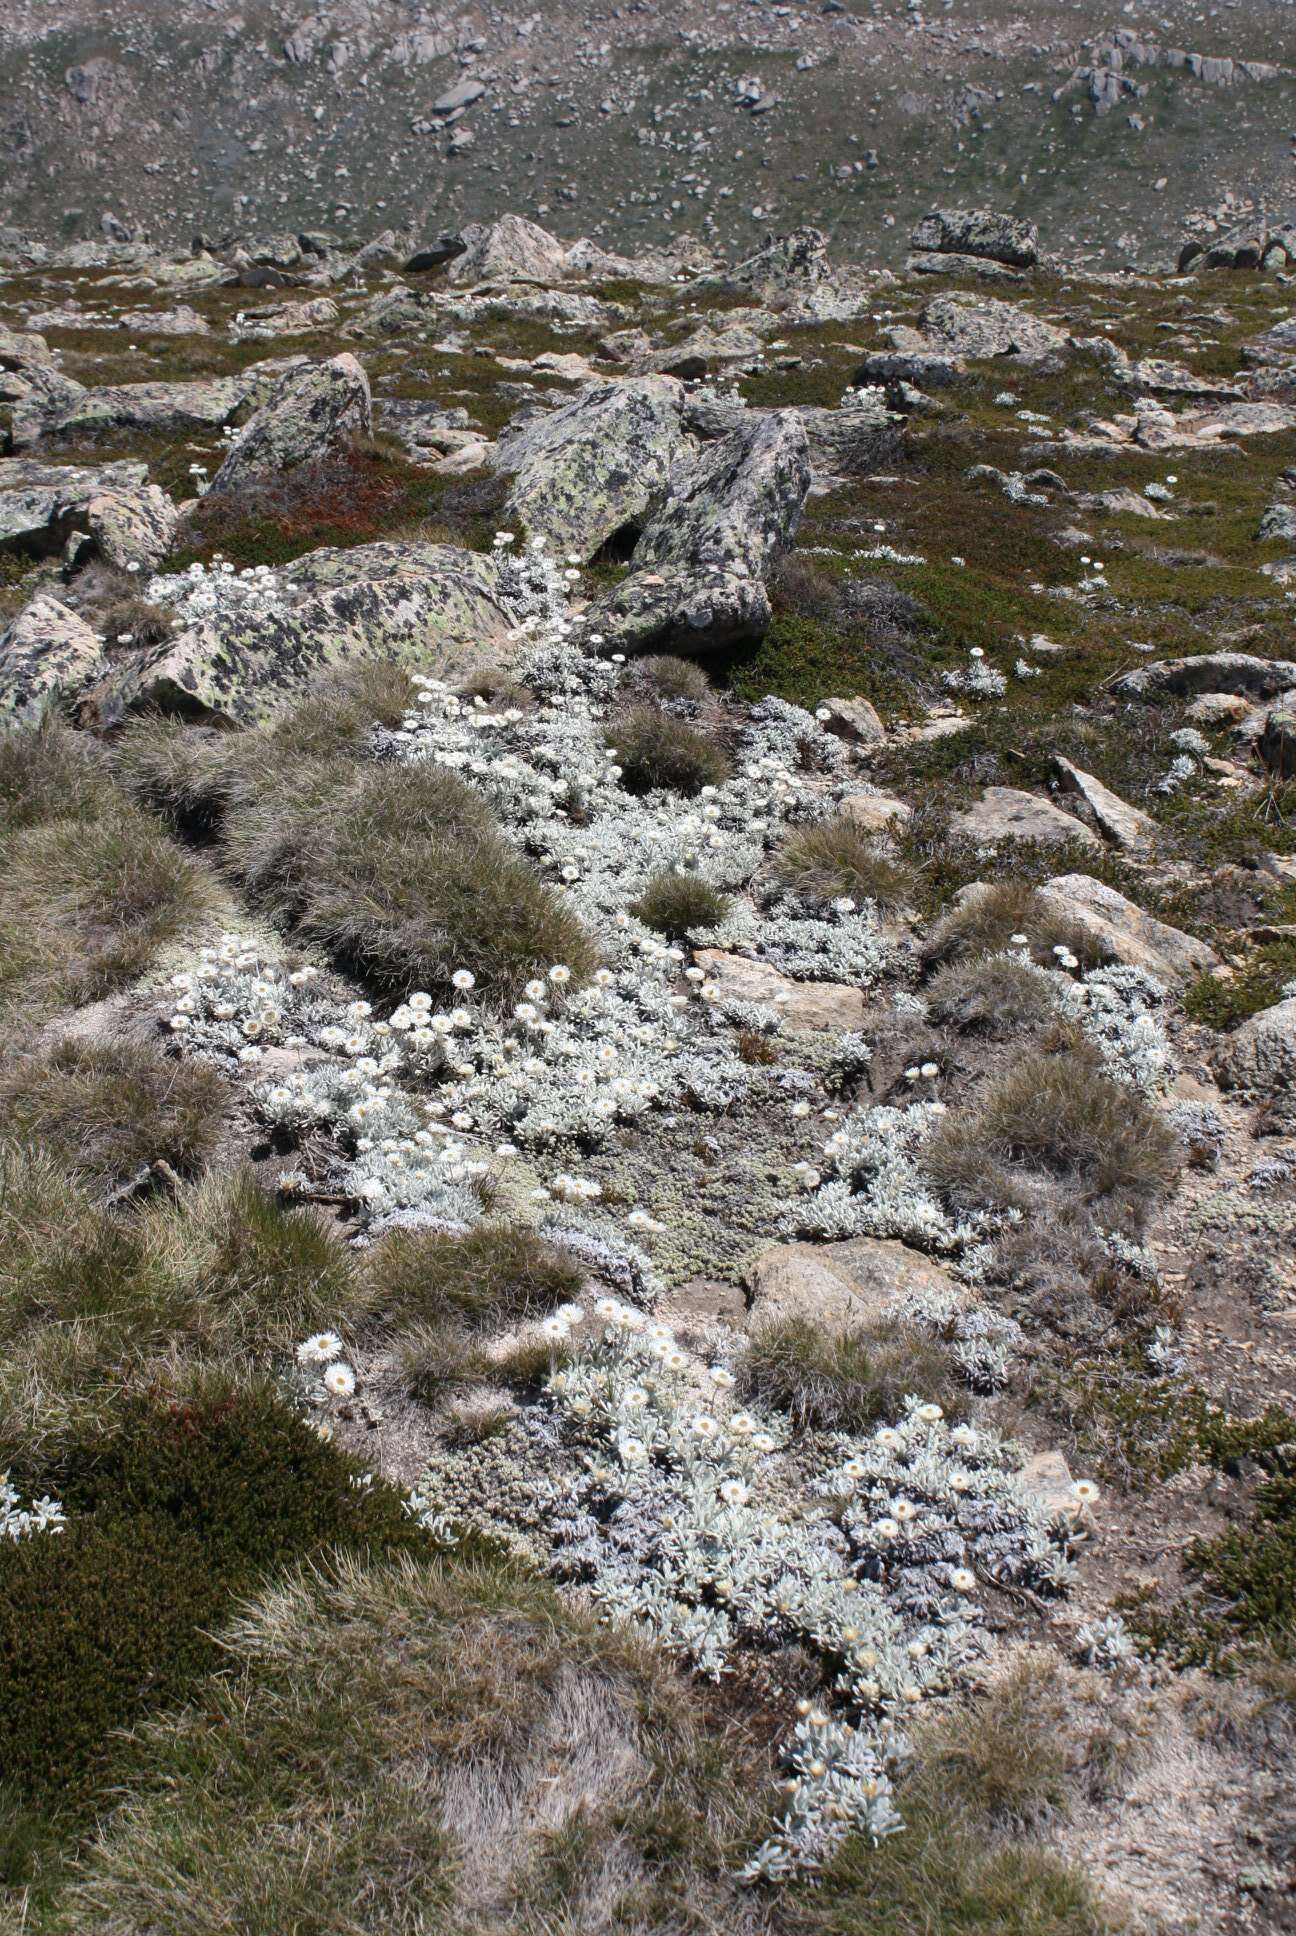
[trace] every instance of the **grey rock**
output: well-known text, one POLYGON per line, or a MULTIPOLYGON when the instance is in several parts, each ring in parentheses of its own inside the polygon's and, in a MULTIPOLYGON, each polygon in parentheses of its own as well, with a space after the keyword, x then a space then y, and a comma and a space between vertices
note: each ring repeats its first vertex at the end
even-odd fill
POLYGON ((100 639, 82 619, 53 597, 42 594, 30 601, 0 636, 0 727, 37 724, 48 705, 72 697, 90 682, 102 658, 100 639))
POLYGON ((123 313, 118 319, 119 328, 133 335, 173 337, 194 335, 205 336, 211 333, 210 325, 204 317, 187 305, 182 304, 165 311, 132 311, 123 313))
POLYGON ((1266 768, 1279 779, 1288 779, 1296 775, 1296 692, 1288 694, 1268 710, 1259 741, 1259 751, 1266 768))
POLYGON ((568 245, 536 224, 514 215, 507 215, 491 225, 473 224, 462 230, 463 250, 449 262, 448 275, 451 282, 461 285, 490 281, 560 281, 565 273, 568 245))
POLYGON ((954 817, 953 830, 982 845, 992 845, 1004 840, 1030 841, 1048 844, 1076 842, 1096 850, 1102 846, 1100 840, 1086 824, 1037 795, 1010 788, 990 786, 972 806, 954 817))
POLYGON ((0 550, 20 550, 33 555, 49 555, 60 551, 74 529, 86 530, 87 507, 92 498, 105 493, 138 493, 148 485, 147 465, 129 460, 96 466, 48 465, 29 458, 0 460, 0 550))
POLYGON ((1153 917, 1113 889, 1087 875, 1073 874, 1050 879, 1039 891, 1048 903, 1088 933, 1108 960, 1147 969, 1151 974, 1177 984, 1220 965, 1218 955, 1206 944, 1153 917))
POLYGON ((37 333, 14 330, 0 323, 0 371, 22 371, 51 366, 52 358, 45 338, 37 333))
POLYGON ((1021 284, 1024 279, 1022 272, 990 259, 969 255, 915 251, 907 257, 905 266, 908 273, 918 275, 970 278, 986 282, 1006 284, 1021 284))
POLYGON ((840 802, 839 811, 841 818, 850 821, 860 832, 872 836, 901 830, 912 820, 912 809, 906 802, 891 796, 861 792, 849 795, 840 802))
POLYGON ((1155 845, 1159 836, 1157 824, 1149 815, 1131 806, 1095 777, 1078 768, 1062 756, 1055 754, 1053 763, 1064 788, 1078 796, 1088 808, 1102 833, 1117 846, 1134 853, 1145 852, 1155 845))
POLYGON ((895 463, 904 440, 904 418, 888 410, 879 398, 867 395, 851 399, 834 409, 800 405, 796 411, 806 431, 812 466, 818 476, 867 476, 895 463))
POLYGON ((792 542, 811 479, 808 445, 803 425, 794 411, 752 414, 752 420, 701 451, 691 468, 672 481, 671 493, 634 548, 632 576, 595 603, 586 617, 587 629, 615 648, 638 650, 671 645, 699 649, 763 636, 772 616, 763 577, 792 542))
POLYGON ((1135 669, 1115 682, 1114 689, 1119 696, 1140 697, 1164 694, 1186 695, 1199 693, 1242 694, 1267 700, 1296 686, 1296 662, 1262 659, 1248 654, 1216 652, 1153 662, 1135 669))
POLYGON ((118 724, 129 712, 152 706, 228 724, 252 724, 270 717, 325 669, 367 661, 395 661, 451 680, 489 669, 506 670, 513 664, 515 615, 501 602, 491 559, 447 546, 382 543, 313 553, 273 574, 273 608, 260 618, 225 614, 203 621, 165 641, 138 660, 116 667, 95 693, 96 712, 102 725, 118 724))
POLYGON ((101 435, 132 431, 150 435, 216 429, 232 421, 241 407, 258 400, 286 365, 259 364, 237 375, 192 382, 131 384, 87 389, 64 378, 33 389, 15 410, 11 435, 16 449, 42 442, 84 441, 101 435))
POLYGON ((1262 516, 1257 533, 1258 540, 1279 540, 1296 543, 1296 502, 1285 502, 1279 501, 1268 506, 1262 516))
POLYGON ((1013 267, 1031 267, 1039 260, 1039 235, 1035 225, 1013 215, 982 208, 969 210, 938 209, 920 220, 911 233, 911 244, 915 249, 988 258, 1013 267))
POLYGON ((93 494, 85 505, 85 524, 103 559, 120 568, 154 569, 162 562, 173 543, 179 518, 178 507, 158 485, 149 484, 135 490, 112 489, 93 494))
POLYGON ((982 359, 1012 355, 1027 363, 1040 363, 1052 358, 1069 345, 1066 333, 1021 308, 989 298, 951 295, 937 297, 925 305, 920 317, 923 331, 933 345, 959 356, 982 359))
POLYGON ((330 297, 320 297, 309 301, 289 303, 243 312, 237 317, 231 331, 234 340, 266 340, 286 335, 309 333, 335 325, 340 321, 340 310, 330 297))
POLYGON ((635 539, 666 496, 673 470, 687 449, 682 426, 683 387, 671 377, 651 376, 595 383, 557 410, 506 428, 494 448, 494 467, 511 478, 506 510, 532 534, 543 534, 559 550, 591 559, 605 543, 628 529, 635 539))
POLYGON ((885 728, 874 706, 862 695, 844 699, 832 697, 823 700, 816 710, 816 715, 827 728, 849 743, 861 746, 877 746, 885 741, 885 728))
POLYGON ((447 115, 473 104, 486 92, 486 83, 475 78, 465 78, 441 95, 433 104, 432 111, 439 115, 447 115))
POLYGON ((1296 998, 1290 998, 1252 1016, 1229 1035, 1215 1058, 1215 1071, 1222 1086, 1261 1096, 1278 1095, 1296 1088, 1296 998))
POLYGON ((336 454, 372 430, 370 387, 363 368, 355 357, 347 352, 321 363, 296 367, 286 372, 234 442, 210 486, 212 492, 229 493, 267 473, 283 472, 336 454))

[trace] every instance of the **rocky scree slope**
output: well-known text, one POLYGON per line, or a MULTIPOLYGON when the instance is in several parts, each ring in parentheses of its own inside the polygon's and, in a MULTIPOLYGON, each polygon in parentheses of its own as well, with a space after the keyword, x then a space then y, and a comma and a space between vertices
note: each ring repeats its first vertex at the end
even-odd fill
POLYGON ((606 254, 509 215, 409 257, 316 255, 332 294, 248 291, 246 255, 14 251, 0 285, 0 600, 6 1367, 0 1381, 5 1888, 51 1931, 250 1914, 252 1877, 276 1913, 484 1929, 677 1927, 919 1930, 935 1896, 1037 1933, 1263 1924, 1281 1904, 1290 1677, 1293 940, 1291 594, 1296 382, 1280 236, 1255 258, 1164 277, 1063 273, 1015 216, 950 206, 921 212, 905 271, 840 263, 816 229, 770 234, 736 262, 606 254), (498 1793, 512 1796, 507 1837, 482 1826, 498 1793), (377 1662, 353 1701, 341 1659, 377 1662))

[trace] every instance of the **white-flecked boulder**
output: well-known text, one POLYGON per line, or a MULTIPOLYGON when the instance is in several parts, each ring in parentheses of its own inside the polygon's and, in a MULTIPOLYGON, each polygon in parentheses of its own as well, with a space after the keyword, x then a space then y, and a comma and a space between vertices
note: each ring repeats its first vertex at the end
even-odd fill
POLYGON ((827 1244, 792 1242, 773 1246, 756 1256, 744 1278, 751 1299, 751 1328, 802 1319, 826 1330, 842 1330, 875 1322, 916 1292, 960 1299, 965 1295, 951 1275, 925 1255, 897 1241, 862 1238, 827 1244))
POLYGON ((284 374, 232 444, 210 487, 213 492, 230 493, 268 474, 282 473, 348 449, 357 438, 372 433, 371 391, 365 371, 353 354, 343 353, 319 364, 300 364, 284 374))
POLYGON ((96 674, 102 655, 100 639, 77 614, 52 597, 41 593, 24 608, 0 636, 0 727, 37 724, 49 703, 67 699, 82 690, 96 674))
POLYGON ((520 521, 531 535, 543 535, 560 553, 574 552, 588 561, 605 543, 628 530, 633 543, 667 494, 673 469, 688 449, 682 426, 683 385, 671 377, 646 376, 593 384, 555 411, 534 415, 502 432, 493 452, 494 467, 511 478, 505 514, 520 521))

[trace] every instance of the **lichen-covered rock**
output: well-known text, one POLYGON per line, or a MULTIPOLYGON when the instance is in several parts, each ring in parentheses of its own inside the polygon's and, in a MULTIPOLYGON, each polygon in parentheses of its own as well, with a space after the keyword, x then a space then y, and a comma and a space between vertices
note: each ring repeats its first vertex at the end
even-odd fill
POLYGON ((795 411, 761 413, 700 453, 692 466, 673 481, 670 495, 634 548, 632 576, 593 605, 586 618, 587 631, 624 650, 677 646, 698 650, 762 636, 772 616, 763 577, 792 542, 812 476, 805 431, 795 411))
POLYGON ((242 312, 236 318, 230 333, 235 340, 266 340, 286 335, 307 333, 335 325, 340 321, 340 312, 336 303, 329 297, 320 297, 309 301, 293 302, 242 312))
POLYGON ((904 419, 888 410, 882 399, 875 393, 849 399, 837 408, 802 406, 796 409, 807 435, 812 466, 816 476, 865 476, 884 468, 896 460, 904 438, 904 419))
POLYGON ((191 382, 130 384, 86 389, 62 379, 59 387, 45 385, 39 396, 34 389, 15 409, 12 435, 15 448, 23 448, 39 442, 78 441, 107 433, 131 430, 151 434, 217 429, 231 420, 249 391, 245 374, 191 382))
POLYGON ((687 448, 682 426, 683 386, 670 377, 650 376, 592 384, 570 403, 505 429, 494 449, 495 468, 512 477, 505 510, 531 533, 543 535, 559 550, 590 558, 611 539, 628 529, 635 538, 665 496, 673 469, 687 448))
POLYGON ((916 249, 943 254, 957 254, 985 258, 1014 267, 1031 267, 1039 260, 1039 235, 1035 225, 1013 215, 982 208, 969 210, 940 209, 933 211, 918 222, 911 233, 911 245, 916 249))
POLYGON ((1262 1096, 1296 1091, 1296 998, 1287 999, 1250 1017, 1229 1035, 1215 1059, 1216 1072, 1223 1086, 1262 1096))
POLYGON ((1021 308, 986 297, 951 295, 933 298, 924 308, 920 318, 922 330, 932 345, 956 355, 979 360, 1012 355, 1026 363, 1043 362, 1068 347, 1068 334, 1021 308))
POLYGON ((35 368, 52 366, 51 354, 45 338, 38 333, 16 331, 0 323, 0 371, 29 371, 35 368))
POLYGON ((22 388, 10 418, 10 443, 15 450, 25 450, 39 441, 47 425, 56 421, 61 412, 75 407, 79 399, 85 395, 85 388, 51 365, 37 364, 24 367, 20 373, 22 388))
POLYGON ((149 478, 146 464, 126 460, 97 466, 50 465, 28 458, 0 460, 0 549, 20 550, 33 555, 46 555, 60 550, 73 529, 85 530, 89 501, 105 494, 136 494, 143 491, 149 478))
POLYGON ((1076 841, 1098 851, 1102 843, 1087 825, 1042 797, 1013 788, 989 786, 972 806, 956 816, 953 822, 954 831, 982 845, 993 845, 1004 840, 1027 841, 1050 844, 1076 841))
POLYGON ((1024 279, 1021 271, 989 258, 968 254, 927 252, 916 250, 907 257, 905 266, 908 273, 918 275, 941 275, 947 277, 959 277, 1003 284, 1020 284, 1024 279))
POLYGON ((832 272, 824 233, 816 227, 805 226, 783 235, 770 234, 758 250, 735 267, 725 278, 728 285, 757 295, 768 302, 801 295, 830 281, 832 272))
POLYGON ((235 441, 209 487, 215 492, 231 492, 265 474, 287 471, 338 452, 372 430, 370 387, 364 369, 353 355, 344 353, 318 364, 300 364, 284 373, 235 441))
POLYGON ((802 1320, 822 1329, 839 1331, 875 1322, 916 1293, 960 1300, 966 1295, 945 1270, 923 1254, 897 1241, 862 1238, 827 1244, 795 1242, 776 1245, 762 1252, 749 1267, 745 1278, 751 1301, 750 1323, 753 1329, 775 1323, 802 1320))
POLYGON ((0 727, 37 724, 49 703, 72 696, 86 686, 97 671, 102 655, 100 640, 93 630, 77 615, 51 596, 40 594, 27 605, 0 636, 0 727))
POLYGON ((693 466, 675 481, 663 507, 644 532, 633 555, 638 570, 684 563, 760 579, 792 544, 810 483, 809 449, 805 429, 795 410, 756 414, 722 441, 701 451, 693 466))
POLYGON ((136 661, 117 667, 93 696, 100 722, 114 725, 133 710, 150 706, 234 724, 252 724, 269 718, 322 670, 363 661, 389 660, 451 679, 488 669, 505 670, 513 663, 512 616, 500 602, 491 559, 443 545, 378 544, 312 553, 262 580, 264 592, 255 610, 221 609, 200 612, 179 632, 136 661))
POLYGON ((152 569, 159 565, 172 546, 179 517, 178 508, 166 492, 153 483, 136 490, 111 489, 94 494, 86 501, 85 524, 103 559, 120 568, 152 569))

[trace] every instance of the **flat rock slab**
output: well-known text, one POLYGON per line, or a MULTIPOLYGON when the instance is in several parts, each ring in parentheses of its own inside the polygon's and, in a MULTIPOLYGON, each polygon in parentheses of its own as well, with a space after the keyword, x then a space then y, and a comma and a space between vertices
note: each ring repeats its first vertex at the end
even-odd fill
POLYGON ((491 669, 506 671, 513 661, 515 615, 501 604, 490 559, 451 547, 387 543, 309 554, 271 577, 263 610, 253 616, 235 609, 202 618, 139 659, 116 668, 93 696, 99 722, 113 726, 133 711, 153 707, 230 724, 255 724, 270 718, 322 670, 365 661, 392 661, 451 679, 491 669))
POLYGON ((914 1294, 932 1293, 965 1301, 966 1293, 944 1269, 922 1253, 896 1241, 862 1238, 820 1245, 800 1241, 777 1245, 761 1253, 749 1267, 745 1280, 751 1298, 751 1327, 800 1319, 825 1329, 840 1330, 873 1323, 914 1294))
POLYGON ((982 796, 973 806, 953 818, 953 830, 984 846, 1005 840, 1028 841, 1050 844, 1077 842, 1095 850, 1101 849, 1102 843, 1090 827, 1042 797, 1012 788, 987 787, 982 796))
POLYGON ((813 1031, 850 1030, 861 1027, 867 1008, 860 990, 843 984, 794 981, 766 963, 716 950, 695 950, 694 960, 729 999, 763 1005, 777 1005, 790 1026, 813 1031))
POLYGON ((1243 653, 1205 653, 1197 655, 1152 662, 1122 676, 1113 686, 1118 695, 1140 697, 1165 693, 1184 695, 1206 693, 1244 695, 1267 700, 1296 687, 1296 662, 1264 659, 1243 653))
POLYGON ((31 601, 0 636, 0 727, 37 724, 49 703, 75 695, 90 682, 102 661, 100 638, 82 619, 53 597, 42 594, 31 601))
POLYGON ((989 359, 1012 355, 1027 363, 1048 359, 1069 347, 1068 333, 1039 319, 1027 310, 986 297, 951 295, 934 298, 924 306, 920 319, 922 330, 931 345, 955 355, 978 359, 989 359))
POLYGON ((975 209, 936 209, 918 221, 910 235, 911 247, 922 251, 949 254, 959 254, 988 259, 1013 267, 1030 267, 1037 262, 1039 254, 1039 234, 1035 224, 1008 213, 979 208, 975 209))

